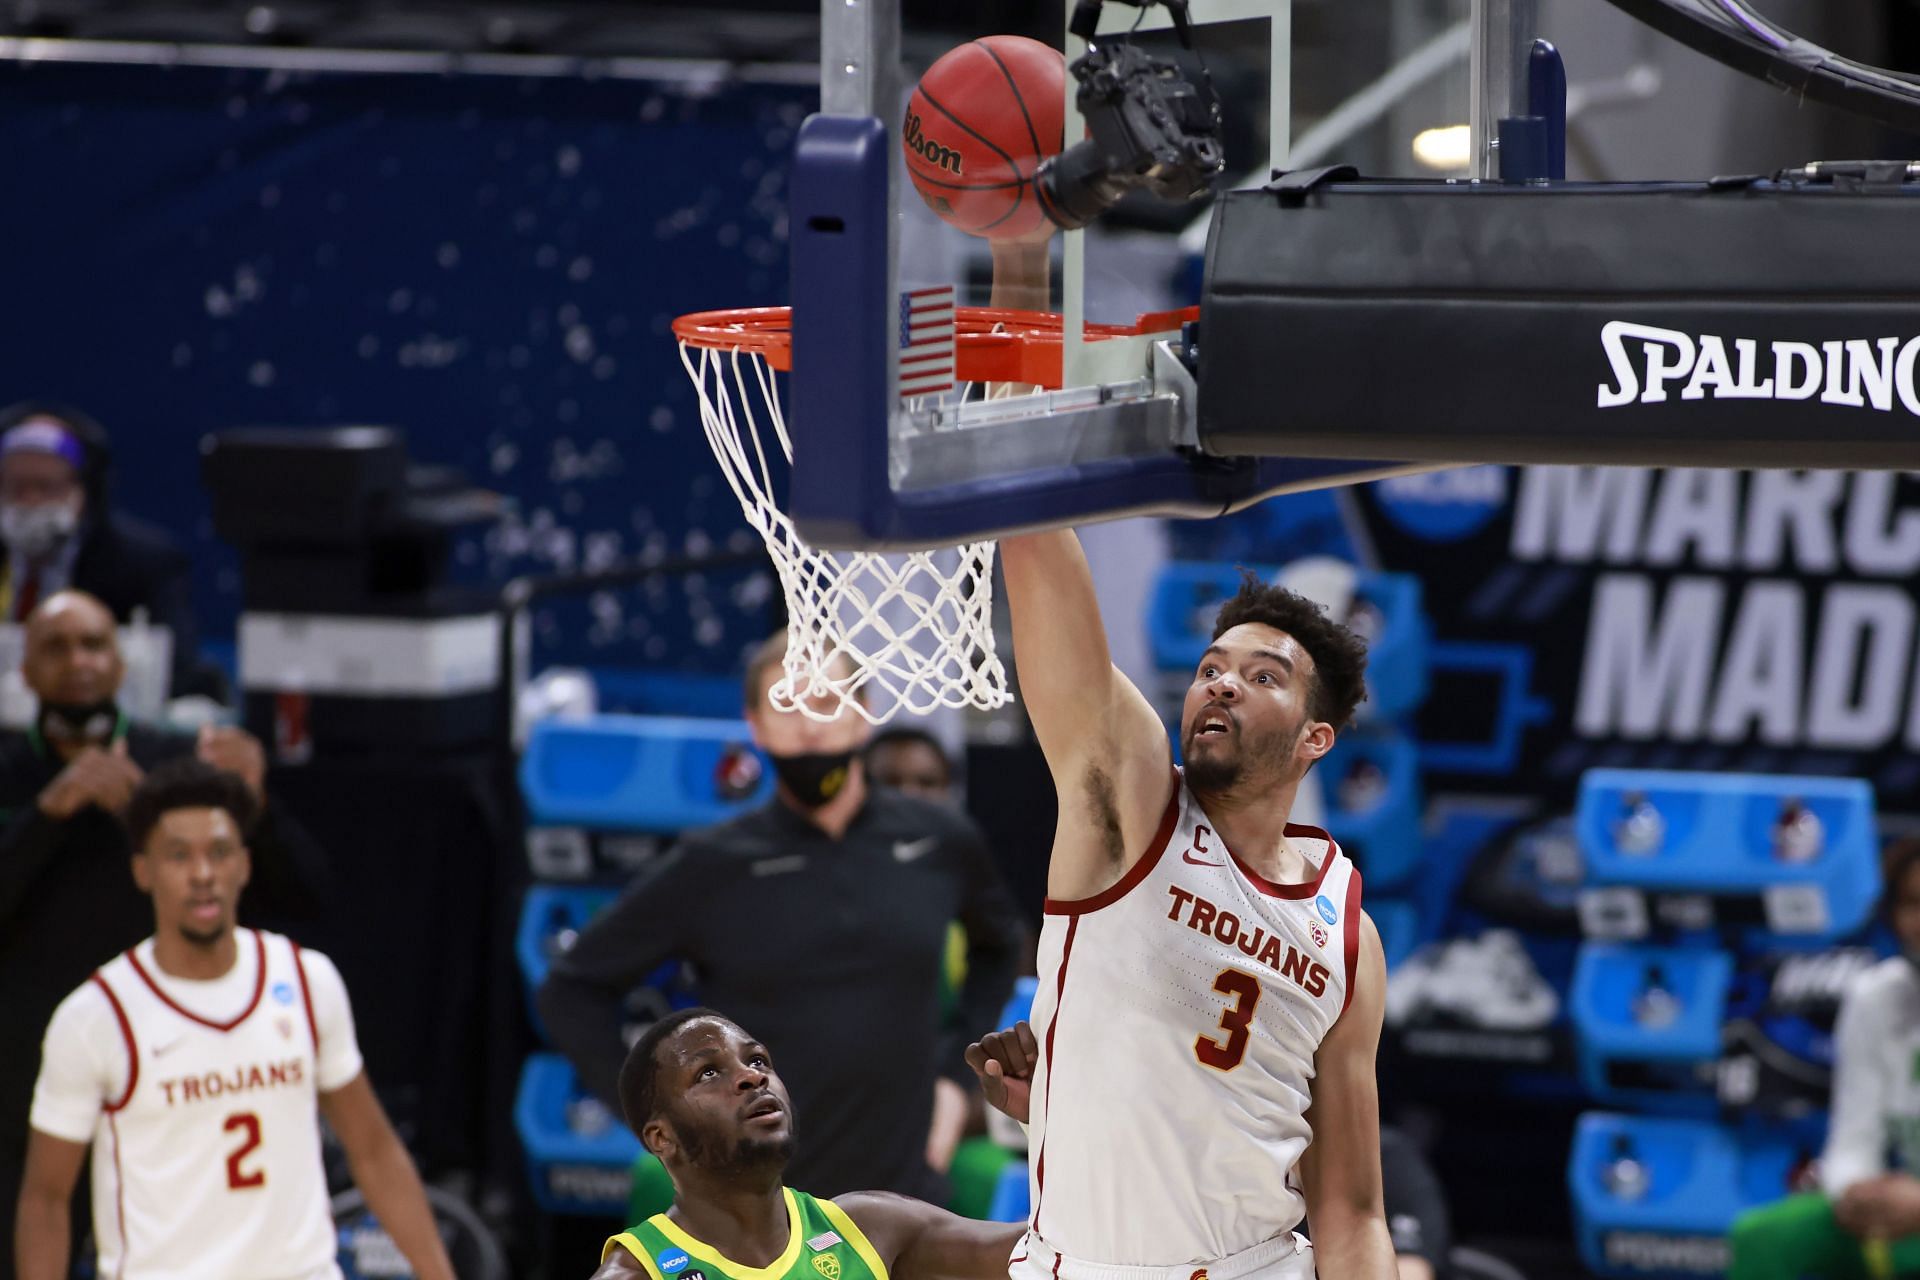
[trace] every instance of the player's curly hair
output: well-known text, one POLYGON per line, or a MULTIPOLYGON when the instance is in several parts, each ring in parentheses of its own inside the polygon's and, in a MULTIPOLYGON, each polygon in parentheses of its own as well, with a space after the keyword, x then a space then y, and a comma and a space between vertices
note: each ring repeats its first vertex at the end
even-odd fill
POLYGON ((1341 730, 1350 722, 1357 707, 1365 698, 1366 642, 1349 629, 1327 617, 1320 605, 1282 587, 1264 583, 1252 571, 1243 570, 1239 591, 1223 604, 1217 615, 1212 638, 1216 640, 1233 627, 1248 623, 1264 624, 1289 634, 1314 659, 1315 677, 1307 702, 1308 715, 1341 730))
POLYGON ((146 774, 131 796, 124 816, 132 850, 143 852, 148 838, 165 814, 185 808, 218 808, 226 811, 243 838, 251 832, 259 813, 259 803, 253 792, 237 774, 217 768, 189 755, 163 761, 146 774))
POLYGON ((662 1042, 687 1023, 704 1018, 717 1018, 725 1020, 723 1015, 708 1007, 693 1007, 672 1012, 649 1025, 635 1041, 624 1060, 618 1079, 619 1100, 629 1127, 645 1146, 644 1127, 657 1112, 659 1105, 657 1083, 660 1065, 657 1051, 662 1042))

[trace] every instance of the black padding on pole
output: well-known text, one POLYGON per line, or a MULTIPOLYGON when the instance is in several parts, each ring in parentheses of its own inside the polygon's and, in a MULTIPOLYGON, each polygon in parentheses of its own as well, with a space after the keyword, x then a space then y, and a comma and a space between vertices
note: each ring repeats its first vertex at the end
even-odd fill
POLYGON ((1425 461, 1920 469, 1920 189, 1897 187, 1671 184, 1526 186, 1386 182, 1321 185, 1294 199, 1262 191, 1234 192, 1217 203, 1210 235, 1199 339, 1199 425, 1202 448, 1218 454, 1425 461))

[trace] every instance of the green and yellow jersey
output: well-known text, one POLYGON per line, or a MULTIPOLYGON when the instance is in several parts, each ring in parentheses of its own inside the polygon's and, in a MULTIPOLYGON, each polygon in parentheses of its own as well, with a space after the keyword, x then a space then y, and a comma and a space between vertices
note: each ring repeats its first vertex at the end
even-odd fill
POLYGON ((602 1264, 618 1249, 624 1249, 644 1267, 651 1280, 890 1280, 887 1267, 862 1231, 838 1205, 785 1187, 790 1232, 787 1246, 779 1258, 764 1268, 755 1268, 730 1260, 715 1247, 694 1238, 662 1212, 608 1239, 603 1249, 602 1264))

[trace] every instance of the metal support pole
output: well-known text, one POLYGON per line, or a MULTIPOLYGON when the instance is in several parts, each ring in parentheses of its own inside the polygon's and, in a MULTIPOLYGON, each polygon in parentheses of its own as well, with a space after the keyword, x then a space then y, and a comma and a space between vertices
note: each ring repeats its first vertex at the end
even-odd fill
POLYGON ((1470 129, 1473 148, 1475 176, 1489 179, 1499 176, 1497 131, 1500 118, 1527 114, 1527 84, 1526 61, 1537 30, 1537 0, 1471 0, 1472 46, 1470 56, 1470 129))
POLYGON ((898 3, 887 0, 821 0, 822 30, 821 63, 821 110, 827 114, 872 115, 891 121, 899 105, 901 29, 898 3))

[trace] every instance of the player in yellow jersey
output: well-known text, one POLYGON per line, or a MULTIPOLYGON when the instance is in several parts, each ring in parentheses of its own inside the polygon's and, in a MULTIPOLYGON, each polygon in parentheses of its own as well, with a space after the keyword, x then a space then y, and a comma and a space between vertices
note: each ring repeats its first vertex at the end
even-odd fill
POLYGON ((1000 1280, 1006 1276, 1009 1256, 1026 1225, 979 1222, 892 1192, 854 1192, 824 1201, 783 1185, 783 1175, 794 1148, 794 1116, 768 1050, 743 1029, 710 1009, 689 1009, 655 1022, 635 1043, 619 1074, 620 1099, 629 1125, 666 1169, 676 1189, 673 1207, 607 1240, 595 1280, 1000 1280))

